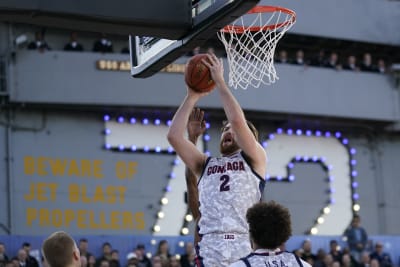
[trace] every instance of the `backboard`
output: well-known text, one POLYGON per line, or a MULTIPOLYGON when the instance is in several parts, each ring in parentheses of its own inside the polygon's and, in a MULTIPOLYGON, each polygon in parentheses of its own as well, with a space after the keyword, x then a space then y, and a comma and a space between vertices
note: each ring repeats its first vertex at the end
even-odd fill
POLYGON ((256 5, 261 0, 191 0, 191 12, 192 22, 186 33, 179 38, 175 40, 149 36, 130 35, 130 39, 131 73, 135 78, 145 78, 151 76, 184 54, 192 50, 195 46, 200 46, 222 28, 244 14, 256 5))

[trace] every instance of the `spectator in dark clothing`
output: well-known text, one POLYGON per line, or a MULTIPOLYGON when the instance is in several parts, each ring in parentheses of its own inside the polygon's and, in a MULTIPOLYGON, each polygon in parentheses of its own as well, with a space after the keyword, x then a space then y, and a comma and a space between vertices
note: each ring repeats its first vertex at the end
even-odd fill
POLYGON ((372 63, 372 57, 370 53, 365 53, 363 56, 363 60, 360 66, 360 70, 362 71, 375 72, 377 71, 377 69, 372 63))
POLYGON ((27 264, 27 267, 39 267, 39 264, 36 258, 30 255, 31 246, 30 243, 26 242, 22 244, 22 249, 25 250, 27 256, 26 260, 27 264))
POLYGON ((340 67, 340 65, 338 63, 338 54, 334 52, 332 52, 329 57, 329 58, 323 66, 324 67, 335 69, 339 69, 340 67))
POLYGON ((112 247, 110 243, 106 242, 102 244, 102 255, 98 258, 96 260, 96 267, 100 267, 101 263, 105 261, 109 262, 111 259, 111 255, 112 247))
POLYGON ((368 236, 365 230, 360 224, 361 222, 361 218, 357 215, 355 215, 352 220, 350 227, 346 230, 344 235, 347 237, 347 241, 350 251, 350 253, 354 259, 359 263, 361 259, 361 255, 365 250, 368 240, 368 236))
POLYGON ((361 253, 360 260, 358 264, 358 267, 371 267, 370 262, 371 264, 371 258, 370 260, 369 253, 365 251, 361 253))
POLYGON ((5 252, 6 252, 5 244, 1 242, 0 243, 0 267, 4 267, 5 266, 8 261, 9 263, 9 259, 5 252))
POLYGON ((115 250, 115 249, 111 251, 111 254, 110 267, 121 267, 119 256, 119 254, 118 250, 115 250))
POLYGON ((379 242, 378 241, 375 245, 375 249, 370 255, 371 260, 374 259, 378 260, 380 267, 392 267, 393 264, 391 258, 389 254, 383 251, 384 247, 383 243, 379 242))
POLYGON ((358 71, 359 69, 359 67, 357 65, 357 60, 355 56, 354 55, 350 55, 347 59, 347 61, 344 65, 343 63, 343 69, 346 70, 358 71))
POLYGON ((159 256, 161 260, 161 263, 162 267, 167 267, 169 266, 169 262, 171 255, 169 251, 169 245, 167 240, 162 240, 160 241, 159 241, 157 250, 155 256, 159 256))
POLYGON ((136 246, 135 253, 136 254, 138 261, 138 267, 152 267, 152 265, 151 260, 147 257, 144 244, 139 244, 136 246))
POLYGON ((324 50, 320 50, 316 56, 311 59, 310 64, 312 66, 322 67, 322 66, 326 65, 326 57, 325 52, 324 50))
POLYGON ((316 259, 314 263, 313 267, 324 267, 324 260, 327 253, 326 253, 324 249, 320 248, 320 250, 319 248, 316 255, 316 259))
POLYGON ((330 250, 329 252, 332 256, 334 261, 342 262, 342 253, 339 248, 338 243, 336 240, 331 240, 330 243, 330 250))
POLYGON ((47 50, 51 50, 50 48, 44 39, 44 33, 41 31, 36 31, 35 34, 35 40, 29 43, 27 48, 30 50, 38 50, 41 52, 43 52, 47 50))
POLYGON ((300 65, 305 65, 306 63, 304 58, 304 54, 303 49, 302 51, 301 49, 296 52, 296 57, 292 62, 293 64, 300 65))
POLYGON ((80 52, 84 50, 82 45, 79 43, 78 42, 78 36, 76 32, 71 32, 70 37, 70 42, 65 45, 64 48, 65 51, 76 51, 80 52))
POLYGON ((182 254, 180 258, 181 267, 194 267, 195 252, 194 249, 193 243, 189 242, 187 242, 185 248, 185 254, 182 254))
POLYGON ((304 240, 302 246, 302 254, 301 258, 305 261, 306 261, 312 265, 313 265, 316 260, 316 256, 312 253, 312 245, 311 241, 307 239, 308 240, 304 240))
POLYGON ((91 254, 88 258, 87 261, 87 267, 95 267, 96 265, 96 261, 95 256, 91 254))
POLYGON ((105 34, 102 34, 100 39, 95 42, 93 48, 93 52, 110 53, 114 52, 113 51, 113 46, 112 42, 108 39, 107 39, 105 34))
POLYGON ((11 259, 12 264, 13 262, 13 267, 19 267, 19 260, 17 256, 16 256, 12 258, 11 259))
POLYGON ((377 72, 384 74, 387 72, 386 67, 385 61, 383 59, 379 59, 378 61, 377 72))
POLYGON ((285 50, 280 50, 278 56, 279 57, 275 59, 275 62, 280 63, 289 63, 288 54, 287 56, 287 51, 285 50))
POLYGON ((342 267, 358 267, 358 265, 354 259, 353 260, 350 254, 343 254, 342 257, 342 267))
POLYGON ((89 259, 92 254, 93 253, 88 252, 88 245, 89 247, 88 240, 85 238, 81 238, 79 241, 78 246, 81 256, 86 256, 86 257, 89 262, 89 259))

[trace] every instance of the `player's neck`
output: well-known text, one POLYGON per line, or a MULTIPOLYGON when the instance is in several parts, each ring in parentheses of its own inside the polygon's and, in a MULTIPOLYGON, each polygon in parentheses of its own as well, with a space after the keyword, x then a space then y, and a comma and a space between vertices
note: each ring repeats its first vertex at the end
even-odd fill
POLYGON ((229 157, 240 152, 241 150, 242 149, 238 149, 235 151, 230 153, 220 154, 224 157, 229 157))

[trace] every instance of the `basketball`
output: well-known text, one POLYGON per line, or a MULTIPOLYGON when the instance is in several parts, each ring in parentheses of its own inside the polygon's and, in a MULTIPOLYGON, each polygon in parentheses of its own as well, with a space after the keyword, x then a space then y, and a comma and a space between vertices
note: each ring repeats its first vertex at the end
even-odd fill
POLYGON ((188 62, 185 73, 185 81, 188 86, 194 90, 198 92, 209 92, 215 88, 215 83, 212 79, 210 71, 208 67, 202 63, 202 59, 208 60, 207 54, 199 54, 192 57, 188 62))

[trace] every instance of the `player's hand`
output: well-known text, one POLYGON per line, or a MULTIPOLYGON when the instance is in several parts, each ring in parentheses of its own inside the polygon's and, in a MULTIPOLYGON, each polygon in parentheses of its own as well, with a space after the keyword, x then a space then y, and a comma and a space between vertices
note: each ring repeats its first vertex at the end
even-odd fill
POLYGON ((188 136, 190 141, 195 142, 199 136, 203 134, 205 132, 206 128, 206 124, 204 118, 204 111, 198 108, 193 108, 193 109, 189 117, 188 123, 187 126, 188 136))
POLYGON ((218 58, 215 54, 211 53, 212 54, 207 54, 209 61, 208 63, 206 59, 205 61, 203 58, 202 62, 210 69, 210 71, 212 78, 218 87, 223 83, 225 83, 224 76, 224 70, 222 58, 218 58))

